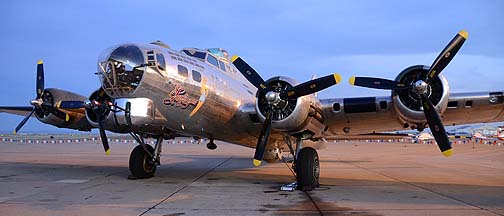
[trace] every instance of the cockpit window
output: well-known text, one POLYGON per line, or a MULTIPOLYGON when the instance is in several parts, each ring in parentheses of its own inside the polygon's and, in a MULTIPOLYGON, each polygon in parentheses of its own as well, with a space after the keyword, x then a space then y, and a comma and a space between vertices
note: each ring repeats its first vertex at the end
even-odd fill
POLYGON ((111 96, 127 96, 132 93, 137 88, 141 81, 146 63, 143 53, 137 46, 129 45, 121 46, 112 51, 108 59, 101 59, 99 65, 100 78, 102 82, 103 89, 111 96))
POLYGON ((166 66, 165 59, 164 60, 164 55, 159 53, 157 55, 156 53, 156 58, 158 63, 158 67, 162 70, 165 70, 166 66))
POLYGON ((218 69, 219 67, 218 60, 214 57, 211 55, 207 55, 207 61, 211 64, 217 67, 218 69))
POLYGON ((206 53, 204 52, 195 51, 183 50, 184 53, 190 56, 195 57, 201 59, 203 59, 203 61, 206 57, 206 53))

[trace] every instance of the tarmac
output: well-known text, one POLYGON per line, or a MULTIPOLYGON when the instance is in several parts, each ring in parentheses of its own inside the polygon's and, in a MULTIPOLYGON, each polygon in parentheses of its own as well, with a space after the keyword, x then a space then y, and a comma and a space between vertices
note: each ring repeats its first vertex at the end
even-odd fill
POLYGON ((287 165, 283 163, 264 164, 257 168, 252 165, 253 149, 217 142, 218 150, 208 150, 205 145, 188 143, 178 144, 165 143, 161 160, 162 165, 158 168, 156 177, 149 179, 128 180, 128 167, 129 153, 135 145, 131 143, 111 143, 111 155, 105 155, 101 146, 96 140, 78 143, 36 143, 0 142, 0 216, 19 215, 135 215, 158 216, 193 215, 498 215, 504 215, 504 147, 478 144, 473 148, 471 144, 454 144, 454 155, 449 158, 443 157, 435 145, 403 143, 328 142, 325 149, 318 150, 321 161, 321 187, 309 192, 295 191, 280 191, 280 187, 295 180, 287 165))

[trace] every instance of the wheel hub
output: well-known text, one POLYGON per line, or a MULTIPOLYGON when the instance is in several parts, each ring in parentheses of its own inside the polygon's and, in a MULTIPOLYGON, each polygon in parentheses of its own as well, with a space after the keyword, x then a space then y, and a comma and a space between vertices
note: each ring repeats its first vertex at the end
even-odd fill
POLYGON ((150 160, 150 156, 147 154, 145 154, 143 161, 143 167, 145 171, 150 172, 152 171, 155 166, 153 162, 150 160))
POLYGON ((314 168, 313 166, 314 171, 314 175, 315 179, 318 179, 320 174, 320 170, 319 161, 318 157, 316 157, 314 163, 314 168))

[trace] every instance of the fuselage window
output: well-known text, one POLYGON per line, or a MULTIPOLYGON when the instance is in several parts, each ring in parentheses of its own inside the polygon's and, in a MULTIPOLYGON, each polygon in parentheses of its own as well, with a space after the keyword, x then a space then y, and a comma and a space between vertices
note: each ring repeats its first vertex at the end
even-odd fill
POLYGON ((201 75, 198 71, 192 70, 192 76, 193 80, 197 82, 201 82, 202 78, 201 80, 201 75))
POLYGON ((224 71, 225 72, 226 72, 225 63, 221 61, 219 61, 220 69, 224 71))
POLYGON ((185 67, 181 65, 178 65, 178 74, 184 77, 188 77, 188 69, 185 67))
POLYGON ((158 60, 158 65, 159 69, 164 70, 165 70, 166 66, 165 59, 164 60, 164 55, 159 53, 157 55, 156 53, 157 62, 158 60))
POLYGON ((211 64, 217 67, 218 69, 219 67, 218 60, 214 57, 211 55, 207 55, 207 61, 211 64))
POLYGON ((225 71, 229 72, 234 73, 234 72, 231 67, 227 64, 226 63, 226 68, 227 70, 225 71))

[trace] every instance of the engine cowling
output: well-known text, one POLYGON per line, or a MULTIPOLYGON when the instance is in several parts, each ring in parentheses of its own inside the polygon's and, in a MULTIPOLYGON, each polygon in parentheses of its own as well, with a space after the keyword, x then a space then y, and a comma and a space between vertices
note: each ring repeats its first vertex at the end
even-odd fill
MULTIPOLYGON (((272 127, 276 130, 296 135, 300 135, 304 138, 309 138, 315 135, 322 133, 325 127, 323 124, 324 121, 322 112, 320 108, 320 103, 318 99, 311 95, 304 96, 296 99, 287 99, 279 101, 277 106, 273 107, 267 105, 268 102, 265 97, 265 93, 258 91, 256 94, 257 101, 255 107, 257 113, 260 121, 264 123, 266 113, 272 111, 272 127)), ((278 92, 284 91, 289 88, 298 84, 294 79, 288 77, 278 76, 265 81, 271 90, 278 92)))
MULTIPOLYGON (((396 89, 392 91, 392 96, 394 107, 398 114, 401 122, 403 123, 405 128, 410 127, 413 129, 423 127, 426 122, 420 98, 418 94, 410 88, 405 88, 401 89, 396 89)), ((448 82, 444 76, 440 75, 431 81, 430 85, 427 86, 427 94, 429 98, 435 106, 436 110, 442 114, 446 110, 450 93, 448 82)), ((395 81, 406 86, 413 86, 415 82, 426 77, 429 70, 429 66, 421 65, 416 65, 407 68, 400 73, 396 78, 395 81)))
MULTIPOLYGON (((115 118, 114 113, 109 109, 105 109, 104 113, 99 113, 101 119, 104 119, 103 124, 106 129, 118 133, 125 133, 129 131, 127 127, 117 124, 117 118, 115 118)), ((104 92, 105 91, 101 88, 92 93, 89 97, 89 101, 96 101, 101 104, 105 104, 109 102, 114 103, 114 99, 104 92)), ((87 120, 93 127, 98 128, 99 126, 97 115, 93 110, 89 109, 85 109, 85 115, 87 120)))
POLYGON ((103 119, 103 125, 106 130, 118 133, 128 133, 134 131, 141 131, 145 133, 148 131, 154 134, 163 133, 163 123, 155 122, 155 111, 153 101, 148 98, 113 98, 106 94, 105 91, 100 88, 91 94, 88 101, 92 103, 96 103, 103 108, 98 111, 93 111, 93 108, 87 108, 85 111, 87 119, 92 126, 99 127, 97 115, 100 115, 100 119, 103 119))
MULTIPOLYGON (((84 109, 62 110, 69 115, 69 121, 67 122, 63 119, 58 117, 47 110, 43 109, 37 109, 35 113, 37 119, 44 123, 48 124, 53 125, 60 128, 66 128, 87 131, 91 130, 92 126, 91 126, 86 119, 84 109)), ((82 100, 87 99, 83 96, 75 93, 60 89, 52 88, 48 88, 44 90, 42 96, 42 100, 47 104, 54 106, 62 101, 78 100, 82 100)))

